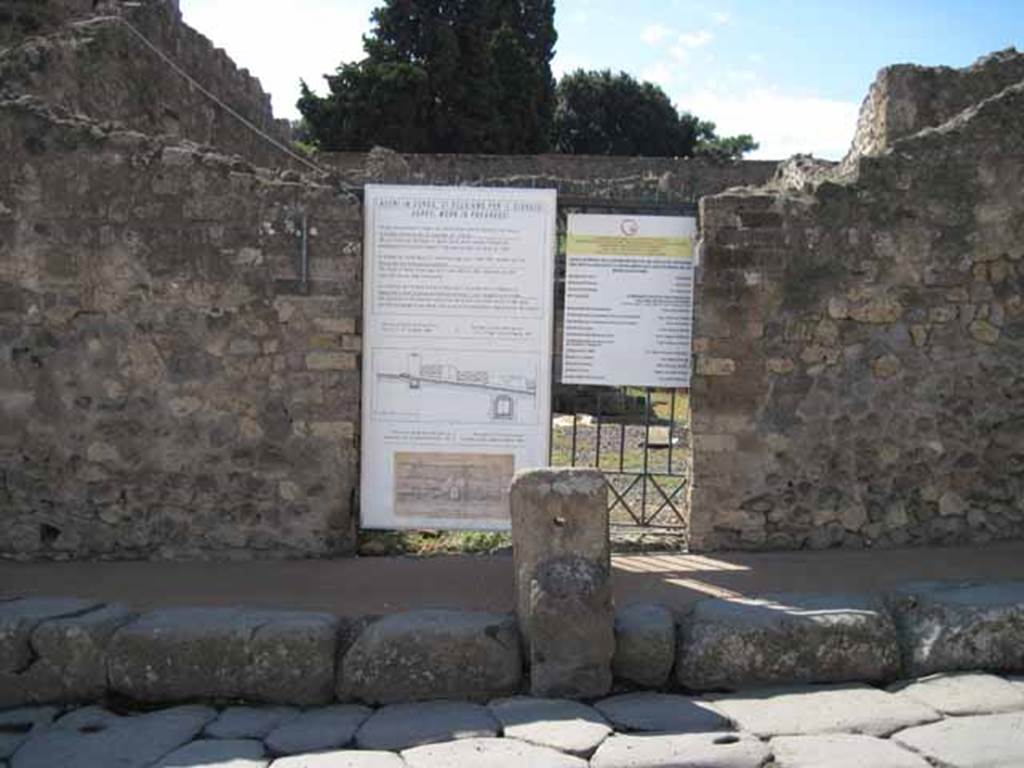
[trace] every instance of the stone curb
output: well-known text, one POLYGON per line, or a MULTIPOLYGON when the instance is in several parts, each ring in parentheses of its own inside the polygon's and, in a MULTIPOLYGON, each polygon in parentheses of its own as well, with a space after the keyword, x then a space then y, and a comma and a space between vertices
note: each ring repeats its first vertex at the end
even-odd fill
MULTIPOLYGON (((148 704, 233 700, 297 706, 324 705, 336 700, 380 704, 443 698, 486 701, 523 692, 529 684, 513 615, 447 611, 416 611, 377 618, 344 619, 323 613, 227 608, 172 608, 135 614, 127 606, 70 599, 0 598, 0 709, 31 704, 95 702, 113 695, 148 704)), ((674 643, 664 609, 626 607, 615 627, 619 662, 616 691, 656 686, 670 668, 675 686, 689 691, 735 690, 758 685, 860 682, 888 683, 934 673, 969 669, 1007 674, 1024 674, 1024 581, 993 584, 931 583, 904 585, 884 595, 778 595, 742 600, 705 599, 674 621, 674 643)))

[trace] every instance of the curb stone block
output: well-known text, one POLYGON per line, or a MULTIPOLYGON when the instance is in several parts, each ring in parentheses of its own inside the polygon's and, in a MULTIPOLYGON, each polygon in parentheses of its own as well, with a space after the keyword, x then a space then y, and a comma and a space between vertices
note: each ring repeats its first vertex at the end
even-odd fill
POLYGON ((255 631, 250 644, 250 664, 247 676, 246 693, 251 700, 273 703, 286 703, 302 706, 310 706, 326 704, 334 700, 336 652, 339 620, 327 613, 296 613, 267 613, 268 622, 255 631))
POLYGON ((612 662, 612 671, 616 678, 641 686, 651 688, 661 688, 667 683, 675 661, 676 649, 676 630, 675 621, 671 611, 663 606, 654 604, 634 604, 618 611, 614 621, 615 651, 612 662))
POLYGON ((385 704, 436 699, 463 699, 483 701, 516 693, 522 681, 522 656, 516 623, 512 615, 439 610, 422 610, 387 616, 369 625, 351 645, 339 665, 338 699, 354 698, 371 704, 385 704))
POLYGON ((64 703, 94 701, 103 698, 107 688, 106 651, 113 634, 135 616, 126 606, 118 604, 98 606, 83 613, 45 620, 36 626, 30 637, 30 646, 36 658, 24 671, 14 674, 0 673, 0 707, 29 703, 64 703))
POLYGON ((899 676, 900 654, 895 624, 880 597, 865 595, 826 595, 776 594, 754 599, 733 600, 716 598, 699 601, 680 623, 675 680, 689 690, 734 690, 761 685, 893 680, 899 676))
POLYGON ((939 672, 982 670, 991 672, 1024 673, 1024 582, 1010 582, 995 584, 925 582, 907 585, 891 593, 890 599, 899 629, 906 677, 919 677, 939 672))
POLYGON ((134 700, 153 703, 181 701, 198 698, 239 698, 270 703, 304 705, 326 704, 333 699, 333 683, 338 620, 329 614, 289 612, 251 611, 235 608, 173 608, 151 612, 117 631, 108 648, 108 673, 111 689, 134 700))
POLYGON ((18 673, 25 670, 34 659, 35 655, 30 643, 31 636, 35 629, 46 620, 70 616, 88 611, 99 606, 100 602, 67 598, 23 598, 0 603, 0 673, 18 673))

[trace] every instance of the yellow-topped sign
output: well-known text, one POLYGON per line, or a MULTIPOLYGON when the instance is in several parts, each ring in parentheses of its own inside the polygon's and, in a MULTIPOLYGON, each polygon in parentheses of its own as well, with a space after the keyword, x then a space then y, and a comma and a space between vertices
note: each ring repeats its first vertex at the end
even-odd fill
POLYGON ((670 237, 588 234, 572 233, 567 236, 566 251, 567 255, 616 256, 643 256, 693 259, 693 239, 689 237, 670 237))

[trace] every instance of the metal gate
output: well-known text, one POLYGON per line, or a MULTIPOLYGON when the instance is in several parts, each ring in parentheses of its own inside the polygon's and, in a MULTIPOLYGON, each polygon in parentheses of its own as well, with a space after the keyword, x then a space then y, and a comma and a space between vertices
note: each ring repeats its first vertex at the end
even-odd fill
POLYGON ((688 492, 690 473, 689 393, 685 390, 567 385, 561 383, 561 333, 565 291, 565 233, 568 213, 634 213, 640 215, 696 215, 696 205, 689 204, 592 198, 573 198, 560 195, 559 200, 555 287, 557 313, 552 389, 552 419, 549 463, 553 466, 591 467, 602 470, 608 479, 610 520, 613 527, 657 529, 686 534, 689 519, 688 492))

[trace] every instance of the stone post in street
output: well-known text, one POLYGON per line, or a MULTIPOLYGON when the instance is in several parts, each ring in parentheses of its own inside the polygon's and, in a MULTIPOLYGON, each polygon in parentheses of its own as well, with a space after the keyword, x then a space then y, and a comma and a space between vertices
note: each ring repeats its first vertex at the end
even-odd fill
POLYGON ((614 615, 610 577, 610 550, 606 479, 600 471, 592 469, 542 469, 518 472, 511 489, 511 510, 515 576, 516 610, 530 664, 531 691, 535 696, 594 697, 606 694, 612 685, 611 662, 614 651, 614 615))

